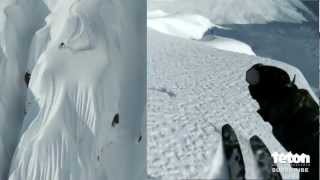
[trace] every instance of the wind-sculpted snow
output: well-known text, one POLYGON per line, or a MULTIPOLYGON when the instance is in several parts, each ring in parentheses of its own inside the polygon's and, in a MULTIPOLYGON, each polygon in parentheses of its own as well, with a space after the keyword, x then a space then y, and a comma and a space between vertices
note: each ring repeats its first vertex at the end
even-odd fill
POLYGON ((47 9, 41 1, 35 0, 21 0, 17 1, 13 0, 0 1, 0 79, 1 83, 0 88, 0 164, 0 179, 7 179, 11 159, 15 149, 20 128, 22 124, 24 112, 24 104, 26 87, 23 78, 28 58, 29 45, 33 35, 43 22, 43 20, 47 13, 47 9))
POLYGON ((148 13, 148 27, 163 33, 183 38, 192 39, 197 39, 197 40, 201 39, 206 31, 214 26, 210 21, 210 20, 198 15, 190 14, 181 14, 167 15, 165 12, 161 11, 153 11, 148 13))
POLYGON ((182 38, 195 40, 199 40, 203 42, 207 45, 219 49, 224 50, 246 54, 251 55, 255 55, 251 47, 245 43, 238 41, 234 39, 217 36, 211 37, 206 37, 206 33, 210 31, 210 29, 216 28, 218 29, 225 30, 226 28, 213 24, 210 20, 205 17, 195 14, 167 14, 165 11, 158 10, 148 12, 148 19, 147 24, 148 28, 152 29, 165 34, 182 38))
POLYGON ((99 180, 120 180, 133 179, 140 180, 145 178, 145 138, 145 75, 146 71, 145 62, 145 15, 138 9, 143 9, 143 1, 114 0, 66 1, 51 1, 46 1, 51 12, 46 19, 46 25, 36 33, 33 39, 29 59, 28 70, 32 70, 27 101, 27 111, 21 131, 21 137, 12 162, 9 180, 37 180, 41 179, 64 180, 86 180, 90 179, 99 180))
MULTIPOLYGON (((307 89, 317 99, 301 72, 294 67, 277 61, 259 57, 243 55, 226 51, 221 51, 207 46, 200 42, 167 36, 150 30, 148 34, 148 119, 148 171, 151 176, 166 179, 204 179, 227 178, 224 172, 225 163, 219 142, 221 138, 221 127, 228 122, 235 130, 239 138, 242 149, 247 170, 247 179, 257 179, 257 172, 255 163, 248 140, 253 135, 258 135, 264 140, 271 152, 284 152, 283 148, 272 135, 271 128, 257 113, 258 105, 251 97, 248 90, 248 85, 245 79, 245 73, 253 64, 260 63, 272 65, 285 69, 290 75, 292 80, 295 74, 298 87, 307 89), (176 96, 170 96, 167 92, 170 92, 176 96)), ((294 173, 286 173, 282 172, 285 179, 298 177, 297 172, 292 169, 294 173)), ((288 164, 284 167, 290 168, 288 164)))
POLYGON ((272 22, 272 21, 300 23, 316 17, 308 10, 300 0, 240 0, 184 0, 148 0, 148 9, 151 10, 160 9, 172 13, 186 13, 199 14, 209 18, 213 23, 218 24, 244 24, 259 23, 257 24, 272 22))

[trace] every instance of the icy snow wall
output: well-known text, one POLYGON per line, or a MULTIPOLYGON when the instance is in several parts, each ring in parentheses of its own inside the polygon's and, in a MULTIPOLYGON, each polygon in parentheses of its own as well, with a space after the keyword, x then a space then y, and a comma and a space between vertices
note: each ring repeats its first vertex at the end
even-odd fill
POLYGON ((146 175, 145 123, 146 83, 146 29, 145 0, 92 0, 88 1, 66 0, 45 1, 51 12, 46 19, 46 25, 36 33, 32 43, 28 68, 32 73, 27 105, 27 114, 24 120, 20 139, 11 166, 9 180, 143 180, 146 175))
POLYGON ((48 11, 44 3, 38 0, 1 0, 0 3, 0 83, 0 162, 0 179, 3 180, 7 179, 11 159, 17 144, 17 140, 22 123, 24 114, 24 106, 26 87, 24 80, 24 75, 28 58, 28 53, 33 34, 39 29, 48 11))

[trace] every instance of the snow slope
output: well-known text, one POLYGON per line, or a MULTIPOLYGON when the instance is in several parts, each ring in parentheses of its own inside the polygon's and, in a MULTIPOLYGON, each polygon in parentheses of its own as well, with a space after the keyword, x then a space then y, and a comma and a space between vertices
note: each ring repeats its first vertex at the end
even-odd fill
POLYGON ((274 21, 281 22, 287 22, 300 23, 305 21, 308 19, 314 19, 315 17, 310 10, 308 10, 300 0, 240 0, 242 1, 236 0, 148 0, 148 9, 151 10, 160 9, 167 12, 172 13, 185 13, 198 14, 209 18, 213 23, 218 24, 239 24, 266 23, 274 21))
MULTIPOLYGON (((273 65, 286 69, 292 78, 296 73, 298 86, 309 90, 312 94, 316 98, 301 72, 292 66, 273 60, 252 56, 243 55, 226 51, 221 51, 207 46, 200 42, 177 38, 149 30, 148 37, 148 119, 147 123, 148 139, 148 173, 153 177, 166 180, 175 179, 226 178, 225 169, 226 165, 222 154, 220 141, 221 137, 220 130, 224 124, 229 123, 235 128, 241 143, 247 169, 247 177, 252 179, 259 178, 248 140, 251 136, 257 134, 264 140, 271 152, 284 152, 283 148, 272 135, 270 126, 262 120, 256 112, 259 105, 250 97, 245 80, 245 73, 254 63, 261 63, 273 65)), ((281 174, 286 178, 296 179, 298 175, 294 169, 292 174, 281 174)))
POLYGON ((28 58, 29 45, 34 33, 42 25, 42 19, 47 15, 47 10, 45 6, 41 1, 35 0, 6 0, 0 2, 0 79, 1 83, 0 88, 0 179, 7 179, 11 159, 13 155, 17 142, 20 127, 21 127, 24 114, 24 106, 26 87, 24 80, 24 75, 28 58))
POLYGON ((20 134, 20 140, 12 161, 8 180, 37 180, 41 179, 54 180, 86 180, 90 179, 99 180, 125 180, 129 179, 140 180, 146 177, 145 169, 146 165, 145 132, 146 56, 145 21, 146 17, 141 9, 145 9, 143 0, 133 2, 129 0, 96 0, 84 1, 72 0, 68 1, 60 0, 45 0, 50 12, 46 20, 46 24, 36 33, 31 46, 29 56, 28 70, 32 72, 27 104, 27 111, 20 134))

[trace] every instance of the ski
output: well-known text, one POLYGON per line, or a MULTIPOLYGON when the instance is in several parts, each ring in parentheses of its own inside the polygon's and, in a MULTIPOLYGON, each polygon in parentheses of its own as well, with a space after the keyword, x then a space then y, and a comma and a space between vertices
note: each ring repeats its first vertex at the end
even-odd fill
POLYGON ((253 153, 257 162, 258 167, 262 176, 263 180, 282 180, 282 177, 280 173, 276 171, 273 172, 273 169, 277 169, 277 165, 273 163, 273 159, 267 147, 263 142, 258 136, 254 136, 250 138, 250 144, 253 151, 253 153))
POLYGON ((243 157, 238 139, 232 127, 228 124, 227 124, 222 127, 222 138, 224 153, 226 158, 230 180, 245 180, 245 167, 243 157))

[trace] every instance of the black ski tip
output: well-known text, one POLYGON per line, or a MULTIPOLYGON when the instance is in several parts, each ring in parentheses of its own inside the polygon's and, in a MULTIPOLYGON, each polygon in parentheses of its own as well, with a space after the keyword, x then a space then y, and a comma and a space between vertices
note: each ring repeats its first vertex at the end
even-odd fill
POLYGON ((223 132, 230 131, 234 133, 234 131, 230 124, 225 124, 224 126, 223 124, 222 131, 223 132))
POLYGON ((260 138, 256 135, 252 136, 249 140, 251 145, 254 144, 261 144, 262 142, 261 138, 260 138))
POLYGON ((249 139, 251 147, 252 147, 253 151, 256 151, 260 149, 264 149, 268 154, 271 154, 268 149, 266 145, 265 145, 263 141, 259 136, 255 135, 253 136, 249 139))
POLYGON ((222 134, 223 144, 229 146, 238 146, 239 144, 237 136, 234 130, 231 126, 230 124, 225 124, 224 126, 223 124, 222 130, 222 134))
POLYGON ((250 140, 251 141, 261 140, 260 139, 257 135, 255 135, 251 137, 250 140))
POLYGON ((224 126, 223 124, 222 131, 222 138, 225 140, 232 140, 232 142, 237 141, 238 141, 237 136, 236 138, 236 134, 234 130, 231 126, 230 124, 225 124, 224 126))
POLYGON ((231 125, 229 124, 225 124, 224 126, 223 124, 222 130, 227 129, 232 129, 231 125))

